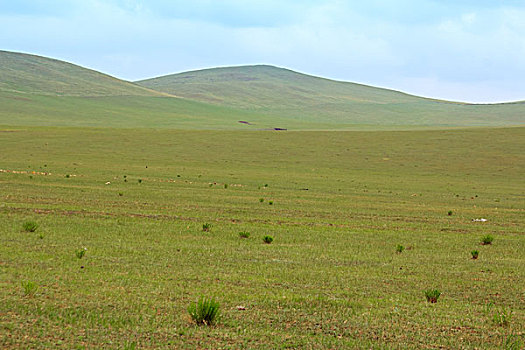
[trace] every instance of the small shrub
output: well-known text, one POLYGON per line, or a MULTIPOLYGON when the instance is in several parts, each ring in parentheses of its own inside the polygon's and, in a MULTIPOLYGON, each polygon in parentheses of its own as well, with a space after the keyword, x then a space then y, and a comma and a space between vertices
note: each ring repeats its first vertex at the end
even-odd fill
POLYGON ((494 239, 495 238, 491 235, 487 235, 483 236, 481 241, 482 245, 491 245, 494 239))
POLYGON ((478 250, 475 250, 471 251, 472 260, 473 259, 475 260, 478 259, 479 255, 479 251, 478 250))
POLYGON ((241 231, 243 232, 239 232, 240 239, 241 238, 248 238, 250 237, 250 233, 246 231, 241 231))
POLYGON ((34 221, 26 221, 23 225, 23 229, 27 232, 34 232, 38 229, 39 225, 34 221))
POLYGON ((124 195, 123 192, 119 192, 118 194, 119 196, 123 196, 124 195))
POLYGON ((142 183, 143 180, 142 179, 138 179, 138 183, 142 183))
POLYGON ((82 259, 84 257, 87 250, 88 249, 84 247, 82 248, 81 248, 77 250, 76 250, 75 254, 78 259, 82 259))
POLYGON ((398 253, 402 253, 405 249, 406 248, 402 245, 398 244, 396 247, 396 252, 398 253))
POLYGON ((269 201, 269 203, 268 201, 269 205, 273 205, 273 201, 269 201))
POLYGON ((439 290, 435 289, 433 290, 426 290, 425 293, 426 298, 428 302, 432 303, 436 303, 438 300, 441 294, 441 293, 439 290))
POLYGON ((264 198, 260 198, 259 201, 260 203, 264 202, 264 198))
POLYGON ((38 288, 37 284, 35 282, 31 281, 22 281, 21 284, 22 287, 24 292, 24 295, 29 296, 31 296, 35 294, 38 288))
POLYGON ((228 184, 224 184, 224 188, 227 189, 228 188, 228 184))
POLYGON ((43 239, 44 238, 44 234, 40 233, 39 236, 40 239, 43 239))
POLYGON ((448 216, 452 216, 453 215, 453 211, 451 210, 448 211, 448 216))
POLYGON ((263 237, 263 242, 267 244, 271 244, 273 241, 273 237, 268 235, 267 235, 263 237))
POLYGON ((270 185, 266 184, 265 183, 264 187, 268 187, 270 185))
POLYGON ((209 299, 201 297, 199 301, 193 304, 188 307, 188 312, 194 322, 198 325, 205 325, 210 326, 214 324, 218 319, 220 306, 218 302, 213 299, 214 298, 209 299))
POLYGON ((66 174, 65 176, 66 178, 70 178, 70 174, 66 174))
POLYGON ((212 224, 208 223, 206 223, 202 225, 202 230, 205 232, 209 232, 211 230, 212 226, 212 224))

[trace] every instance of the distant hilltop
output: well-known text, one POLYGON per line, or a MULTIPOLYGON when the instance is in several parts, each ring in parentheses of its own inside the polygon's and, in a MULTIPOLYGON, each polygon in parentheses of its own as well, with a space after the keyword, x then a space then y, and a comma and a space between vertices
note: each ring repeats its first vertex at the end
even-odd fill
POLYGON ((136 127, 197 129, 310 130, 370 130, 499 126, 520 126, 525 124, 525 102, 484 105, 461 103, 423 98, 396 91, 353 83, 330 80, 267 65, 212 68, 170 75, 134 82, 124 81, 96 71, 58 60, 28 54, 0 51, 0 97, 4 103, 0 114, 0 125, 42 125, 136 127))

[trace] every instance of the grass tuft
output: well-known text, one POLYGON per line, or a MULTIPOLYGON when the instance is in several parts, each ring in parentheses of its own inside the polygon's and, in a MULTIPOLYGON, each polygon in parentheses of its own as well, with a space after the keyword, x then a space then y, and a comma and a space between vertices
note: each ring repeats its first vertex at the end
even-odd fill
POLYGON ((31 281, 22 281, 21 284, 22 287, 24 292, 24 295, 29 296, 33 296, 36 292, 38 288, 38 286, 35 282, 31 281))
POLYGON ((489 234, 484 236, 483 235, 481 242, 482 245, 491 245, 493 243, 494 239, 495 238, 491 235, 489 234))
POLYGON ((272 236, 267 235, 263 237, 263 242, 267 244, 271 244, 273 241, 274 240, 272 236))
POLYGON ((25 221, 23 225, 23 229, 27 232, 34 232, 38 229, 39 225, 39 224, 34 221, 25 221))
POLYGON ((81 248, 75 251, 75 254, 78 259, 82 259, 84 257, 87 250, 87 249, 88 248, 85 247, 81 248))
POLYGON ((426 300, 431 303, 437 303, 438 300, 441 294, 441 293, 439 290, 435 289, 433 290, 426 290, 425 293, 426 300))
POLYGON ((188 312, 194 322, 198 325, 203 325, 210 326, 216 323, 218 319, 220 309, 220 305, 214 298, 208 299, 202 296, 197 303, 191 304, 188 308, 188 312))

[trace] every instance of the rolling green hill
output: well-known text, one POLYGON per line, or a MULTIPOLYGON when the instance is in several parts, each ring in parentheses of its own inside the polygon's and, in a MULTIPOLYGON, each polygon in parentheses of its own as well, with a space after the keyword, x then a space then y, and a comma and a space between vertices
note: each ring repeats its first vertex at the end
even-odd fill
POLYGON ((525 104, 521 103, 512 104, 476 105, 435 100, 418 97, 395 91, 352 83, 336 81, 315 77, 276 67, 261 65, 208 69, 165 76, 136 82, 142 86, 183 97, 216 105, 231 107, 247 111, 255 111, 269 115, 277 115, 287 120, 300 120, 304 122, 324 122, 336 125, 349 124, 424 126, 486 126, 523 124, 525 120, 525 104))
POLYGON ((292 130, 378 130, 523 125, 525 121, 525 104, 471 105, 426 99, 390 90, 314 77, 271 66, 251 66, 210 69, 173 75, 132 83, 62 61, 26 54, 0 51, 0 125, 87 126, 93 127, 199 129, 267 129, 282 128, 292 130))
POLYGON ((119 96, 123 95, 140 96, 159 96, 159 93, 113 77, 63 61, 33 55, 4 51, 0 51, 0 91, 37 94, 55 96, 119 96))

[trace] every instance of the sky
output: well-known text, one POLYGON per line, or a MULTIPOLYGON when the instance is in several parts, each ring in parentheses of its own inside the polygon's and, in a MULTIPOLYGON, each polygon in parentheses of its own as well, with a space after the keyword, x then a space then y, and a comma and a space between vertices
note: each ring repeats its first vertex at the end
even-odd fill
POLYGON ((525 100, 525 0, 370 0, 364 1, 312 0, 83 0, 0 0, 0 50, 17 51, 61 59, 131 81, 202 68, 252 64, 269 64, 323 77, 389 88, 421 96, 458 101, 485 103, 525 100))

